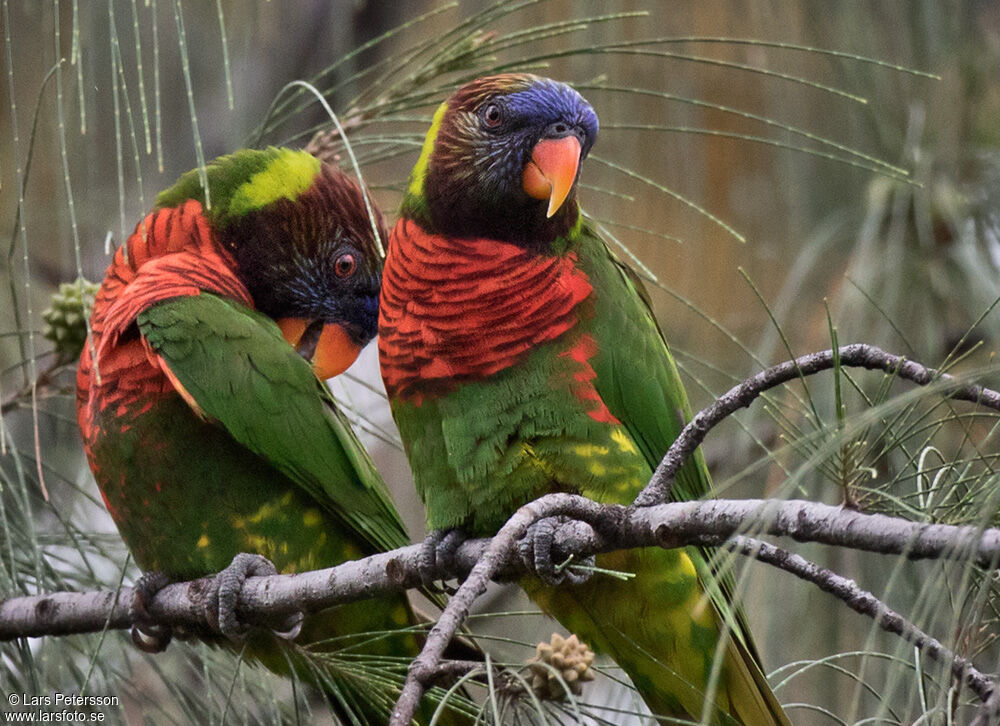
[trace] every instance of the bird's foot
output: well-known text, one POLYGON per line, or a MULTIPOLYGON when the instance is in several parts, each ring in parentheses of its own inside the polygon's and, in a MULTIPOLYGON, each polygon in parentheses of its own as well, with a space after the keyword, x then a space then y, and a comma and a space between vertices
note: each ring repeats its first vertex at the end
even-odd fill
POLYGON ((566 516, 545 517, 530 526, 525 535, 518 543, 519 555, 530 573, 540 578, 545 584, 553 586, 566 584, 577 585, 584 583, 591 577, 591 570, 595 565, 595 559, 592 555, 583 558, 563 553, 555 537, 560 527, 573 520, 566 516))
MULTIPOLYGON (((208 593, 206 604, 206 614, 210 623, 227 638, 235 642, 242 642, 247 636, 250 626, 241 620, 237 613, 239 606, 239 597, 245 581, 250 577, 277 575, 277 570, 271 561, 261 555, 246 553, 241 553, 236 555, 230 565, 214 577, 208 593)), ((278 637, 289 640, 293 639, 299 634, 305 615, 301 612, 296 612, 289 616, 276 628, 271 631, 278 637)))
POLYGON ((171 582, 163 572, 150 571, 143 573, 134 585, 130 612, 133 623, 130 632, 132 640, 135 646, 147 653, 156 653, 164 651, 173 637, 172 628, 155 624, 148 611, 148 606, 158 592, 171 582))
POLYGON ((424 586, 432 589, 445 590, 444 579, 435 577, 442 569, 450 572, 454 571, 455 557, 458 549, 468 536, 458 529, 441 529, 432 531, 422 543, 418 566, 424 586))

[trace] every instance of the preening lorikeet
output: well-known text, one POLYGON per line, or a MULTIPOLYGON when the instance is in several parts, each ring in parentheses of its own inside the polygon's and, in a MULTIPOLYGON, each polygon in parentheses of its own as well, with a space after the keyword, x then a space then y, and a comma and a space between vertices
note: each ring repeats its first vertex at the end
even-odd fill
MULTIPOLYGON (((208 204, 197 172, 190 172, 158 197, 156 207, 116 253, 97 296, 91 322, 93 341, 83 349, 77 379, 77 412, 87 456, 108 509, 141 569, 162 572, 171 580, 189 580, 225 569, 237 553, 255 553, 270 559, 282 574, 316 569, 407 544, 407 535, 380 476, 321 380, 345 370, 375 334, 382 263, 373 226, 383 224, 376 210, 369 216, 360 188, 342 172, 301 151, 273 148, 221 157, 207 166, 208 204)), ((252 631, 246 652, 273 670, 287 673, 290 667, 327 690, 340 716, 362 723, 383 721, 396 698, 395 690, 375 677, 366 658, 401 657, 403 666, 421 645, 413 633, 378 636, 415 623, 408 599, 403 594, 343 606, 307 616, 295 644, 349 653, 322 677, 312 671, 299 650, 266 631, 252 631)))
MULTIPOLYGON (((570 86, 530 75, 506 74, 477 80, 461 88, 437 110, 412 176, 388 248, 380 305, 379 344, 381 371, 431 529, 459 528, 475 536, 494 533, 516 508, 545 493, 570 490, 603 502, 631 503, 690 414, 685 390, 638 278, 614 256, 581 213, 574 195, 579 166, 597 137, 598 120, 591 106, 570 86)), ((530 577, 521 581, 531 598, 596 649, 609 654, 629 675, 655 714, 699 720, 724 620, 737 630, 721 647, 723 661, 715 698, 705 711, 713 724, 787 724, 787 719, 764 679, 750 636, 726 595, 728 586, 713 579, 703 551, 692 547, 670 550, 648 549, 598 556, 599 566, 637 574, 629 583, 598 575, 583 584, 550 586, 530 577)), ((711 479, 700 454, 682 469, 674 492, 683 499, 709 495, 711 479)))

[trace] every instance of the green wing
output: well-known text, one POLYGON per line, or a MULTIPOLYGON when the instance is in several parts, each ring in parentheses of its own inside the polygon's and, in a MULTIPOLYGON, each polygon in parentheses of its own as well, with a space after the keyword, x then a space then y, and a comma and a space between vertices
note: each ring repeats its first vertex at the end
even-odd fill
POLYGON ((141 333, 200 413, 225 428, 236 441, 263 458, 308 492, 317 502, 376 549, 387 550, 409 544, 404 527, 377 470, 341 412, 336 407, 325 385, 315 377, 310 366, 287 344, 273 320, 232 301, 206 293, 196 296, 173 299, 147 309, 136 318, 141 333))
MULTIPOLYGON (((593 324, 593 331, 598 343, 598 353, 593 363, 597 376, 595 384, 608 409, 624 424, 644 455, 651 468, 655 468, 692 414, 686 392, 662 332, 652 312, 648 295, 642 283, 632 270, 615 258, 604 242, 586 225, 582 231, 581 262, 596 291, 597 314, 593 324)), ((710 476, 700 451, 679 471, 672 493, 675 500, 695 500, 714 493, 710 476)))
MULTIPOLYGON (((663 334, 652 312, 648 293, 632 269, 620 262, 588 225, 584 227, 580 258, 598 294, 595 298, 598 308, 593 330, 598 342, 598 353, 593 363, 597 374, 595 386, 608 408, 625 426, 642 451, 651 468, 655 468, 692 414, 684 386, 663 334)), ((743 644, 759 663, 742 610, 732 611, 734 585, 731 575, 720 576, 708 569, 712 551, 703 549, 704 561, 695 562, 720 614, 728 620, 743 644)), ((678 472, 672 491, 672 499, 680 501, 697 500, 714 494, 711 478, 700 448, 678 472)))

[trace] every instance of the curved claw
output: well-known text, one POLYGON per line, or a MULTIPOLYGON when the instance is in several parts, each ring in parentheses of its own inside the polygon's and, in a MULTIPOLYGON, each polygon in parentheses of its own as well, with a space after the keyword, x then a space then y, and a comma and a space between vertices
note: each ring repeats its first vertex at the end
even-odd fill
POLYGON ((424 586, 433 589, 444 589, 438 585, 434 575, 442 569, 453 572, 455 557, 458 549, 468 536, 459 529, 449 529, 447 530, 435 530, 429 533, 421 545, 418 567, 424 586))
POLYGON ((298 636, 302 629, 305 618, 305 613, 298 611, 288 616, 282 624, 280 629, 276 628, 271 630, 275 636, 284 640, 293 640, 298 636))
MULTIPOLYGON (((242 642, 247 636, 251 627, 239 619, 237 612, 241 590, 247 578, 257 576, 268 576, 278 574, 274 565, 266 558, 260 555, 247 553, 238 553, 227 568, 216 575, 211 585, 206 603, 206 615, 210 623, 214 626, 227 638, 235 642, 242 642)), ((299 611, 289 616, 279 629, 271 631, 278 637, 290 640, 295 638, 300 632, 305 615, 299 611)))
POLYGON ((151 571, 142 573, 133 588, 133 596, 130 606, 130 614, 133 621, 130 633, 134 646, 147 653, 156 653, 164 651, 171 641, 173 634, 171 627, 155 624, 148 610, 148 605, 159 591, 170 583, 170 579, 162 572, 151 571))
POLYGON ((172 640, 173 634, 170 628, 165 626, 134 624, 129 631, 133 643, 138 649, 151 654, 163 652, 172 640))
MULTIPOLYGON (((532 524, 518 544, 519 555, 529 571, 548 585, 555 586, 566 584, 579 585, 590 579, 590 573, 576 571, 567 566, 566 556, 561 556, 555 540, 556 533, 561 526, 572 520, 564 516, 544 518, 532 524)), ((593 566, 595 562, 593 555, 578 561, 593 566)))

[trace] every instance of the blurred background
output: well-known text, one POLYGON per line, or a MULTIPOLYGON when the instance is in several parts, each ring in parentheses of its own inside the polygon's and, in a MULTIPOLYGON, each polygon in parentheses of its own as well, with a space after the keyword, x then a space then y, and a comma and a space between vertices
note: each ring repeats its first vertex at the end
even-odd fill
MULTIPOLYGON (((601 116, 600 140, 582 172, 582 205, 646 278, 659 319, 682 366, 695 409, 763 366, 840 342, 864 342, 989 383, 1000 327, 996 311, 1000 257, 1000 6, 986 0, 827 0, 527 1, 518 3, 325 1, 3 0, 0 88, 0 431, 0 597, 58 589, 112 588, 135 577, 83 459, 72 408, 72 367, 52 352, 42 315, 58 285, 81 276, 99 282, 112 254, 164 187, 200 162, 247 145, 305 145, 331 127, 324 110, 294 79, 309 79, 340 116, 367 183, 391 223, 432 111, 457 84, 495 70, 526 69, 573 83, 601 116), (31 382, 44 373, 32 406, 31 382)), ((993 418, 870 374, 846 374, 840 395, 830 375, 776 395, 712 433, 705 450, 725 496, 797 496, 942 522, 990 522, 995 516, 993 418)), ((759 566, 737 563, 745 584, 745 606, 778 695, 796 723, 962 723, 969 697, 937 666, 815 588, 759 566)), ((230 686, 263 676, 201 646, 176 645, 158 659, 138 655, 120 632, 100 636, 0 644, 0 686, 78 688, 128 697, 121 720, 184 723, 199 710, 252 722, 288 717, 275 692, 230 686)), ((921 564, 799 547, 885 599, 988 672, 998 670, 992 581, 966 565, 921 564)), ((381 390, 374 345, 333 385, 391 485, 415 539, 423 535, 423 519, 381 390)), ((496 587, 481 604, 476 627, 494 634, 500 656, 519 663, 554 628, 511 589, 496 587)), ((633 709, 632 698, 607 679, 588 698, 633 709)), ((350 169, 341 138, 314 141, 350 169)))

